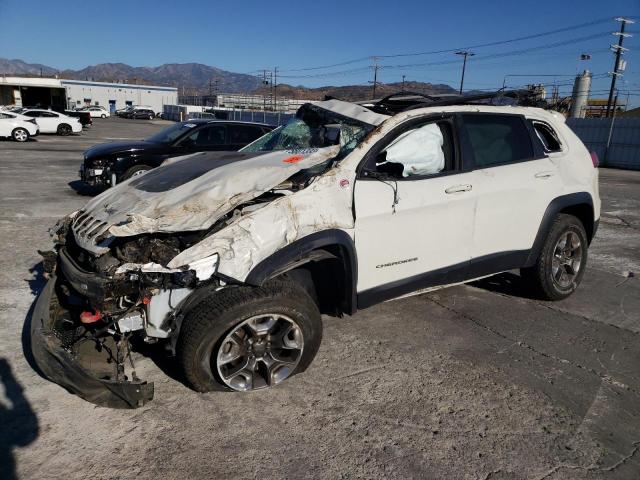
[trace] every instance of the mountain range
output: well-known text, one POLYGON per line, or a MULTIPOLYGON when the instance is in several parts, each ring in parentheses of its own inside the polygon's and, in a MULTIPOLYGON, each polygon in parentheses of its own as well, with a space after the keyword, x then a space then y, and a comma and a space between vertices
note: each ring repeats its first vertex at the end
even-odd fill
MULTIPOLYGON (((0 58, 0 75, 54 76, 70 79, 175 86, 182 90, 179 92, 191 95, 205 95, 211 92, 269 94, 273 90, 262 85, 262 80, 256 76, 223 70, 215 67, 197 63, 169 63, 154 67, 135 67, 121 63, 104 63, 86 67, 79 70, 60 70, 44 65, 27 63, 21 60, 0 58)), ((362 85, 338 86, 329 86, 314 88, 277 84, 277 96, 282 97, 304 99, 323 99, 326 95, 346 100, 364 100, 372 97, 372 86, 362 85)), ((405 86, 406 90, 423 93, 455 93, 454 89, 448 85, 419 82, 407 82, 405 86)), ((402 83, 377 84, 376 96, 381 97, 402 89, 402 83)))

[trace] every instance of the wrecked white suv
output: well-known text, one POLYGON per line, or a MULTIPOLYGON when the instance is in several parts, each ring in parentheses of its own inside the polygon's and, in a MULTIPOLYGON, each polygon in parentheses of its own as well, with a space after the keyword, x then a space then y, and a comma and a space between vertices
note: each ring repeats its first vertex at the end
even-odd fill
POLYGON ((290 123, 271 132, 238 152, 203 152, 179 158, 97 196, 82 209, 61 220, 54 230, 56 249, 43 253, 50 278, 37 303, 32 318, 32 348, 35 360, 45 375, 86 399, 100 405, 123 408, 140 406, 153 397, 153 384, 137 379, 129 342, 136 337, 150 343, 163 342, 177 360, 189 385, 199 392, 220 389, 243 391, 271 387, 306 369, 316 355, 322 336, 321 314, 346 315, 385 300, 516 269, 547 299, 562 299, 574 291, 584 275, 588 246, 596 231, 600 209, 596 162, 559 114, 536 108, 416 103, 398 112, 381 103, 368 107, 336 100, 303 105, 290 123))

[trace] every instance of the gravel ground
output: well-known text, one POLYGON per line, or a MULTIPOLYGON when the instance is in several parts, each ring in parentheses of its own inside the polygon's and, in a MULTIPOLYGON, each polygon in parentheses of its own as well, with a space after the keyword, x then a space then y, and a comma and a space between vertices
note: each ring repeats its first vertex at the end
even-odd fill
POLYGON ((583 284, 574 296, 562 302, 546 303, 528 298, 516 274, 506 273, 475 283, 381 304, 343 319, 324 317, 324 339, 317 358, 307 372, 272 390, 244 394, 224 393, 197 394, 184 386, 172 363, 152 354, 139 361, 139 375, 156 383, 156 400, 139 410, 121 411, 95 407, 42 378, 31 369, 23 356, 23 325, 41 284, 36 249, 49 248, 47 229, 62 215, 82 206, 89 198, 78 192, 77 173, 83 149, 109 139, 144 138, 166 123, 162 121, 97 120, 91 130, 74 137, 41 136, 25 145, 0 140, 0 329, 0 478, 40 479, 277 478, 626 479, 640 479, 640 282, 628 272, 640 272, 640 172, 601 170, 602 219, 583 284))

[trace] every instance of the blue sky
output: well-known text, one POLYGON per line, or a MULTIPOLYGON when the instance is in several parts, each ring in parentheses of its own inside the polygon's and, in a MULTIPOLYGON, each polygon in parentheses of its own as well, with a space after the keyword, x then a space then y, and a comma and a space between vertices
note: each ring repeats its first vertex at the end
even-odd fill
MULTIPOLYGON (((0 0, 0 57, 17 58, 58 68, 80 68, 102 62, 121 62, 136 66, 153 66, 165 63, 198 62, 237 72, 250 73, 279 66, 282 82, 309 86, 363 84, 372 79, 369 57, 453 49, 547 32, 595 21, 592 25, 532 39, 472 49, 476 54, 468 64, 465 87, 483 89, 500 87, 505 79, 508 86, 544 81, 561 84, 561 94, 570 91, 571 77, 586 67, 594 73, 594 96, 605 96, 609 81, 605 74, 612 70, 613 56, 607 47, 617 39, 608 33, 618 28, 616 22, 605 20, 620 15, 640 18, 640 0, 525 1, 459 1, 455 2, 401 1, 261 1, 246 0, 231 2, 200 1, 98 0, 42 1, 0 0), (357 61, 332 68, 298 71, 293 70, 352 61, 357 61), (593 59, 588 62, 578 60, 580 53, 590 53, 593 59), (511 52, 534 47, 539 49, 519 54, 511 52), (558 75, 554 77, 540 77, 536 75, 558 75), (506 53, 511 55, 483 58, 506 53)), ((435 54, 380 59, 379 80, 383 82, 401 81, 404 74, 407 79, 459 85, 461 62, 451 51, 435 54)), ((628 67, 619 89, 629 91, 634 104, 640 103, 640 33, 626 40, 628 67)), ((631 31, 640 32, 640 23, 629 26, 631 31)))

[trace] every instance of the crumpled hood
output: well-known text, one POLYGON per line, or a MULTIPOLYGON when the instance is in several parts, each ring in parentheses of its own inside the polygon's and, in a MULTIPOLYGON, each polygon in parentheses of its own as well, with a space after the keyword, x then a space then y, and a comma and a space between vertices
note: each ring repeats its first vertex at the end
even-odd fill
POLYGON ((105 253, 112 238, 159 232, 178 232, 202 230, 210 227, 220 218, 240 204, 247 202, 278 185, 296 173, 324 162, 336 156, 339 151, 339 145, 328 148, 251 153, 237 152, 204 152, 172 159, 161 166, 145 174, 122 183, 94 198, 77 214, 72 226, 77 243, 82 247, 98 255, 105 253))

